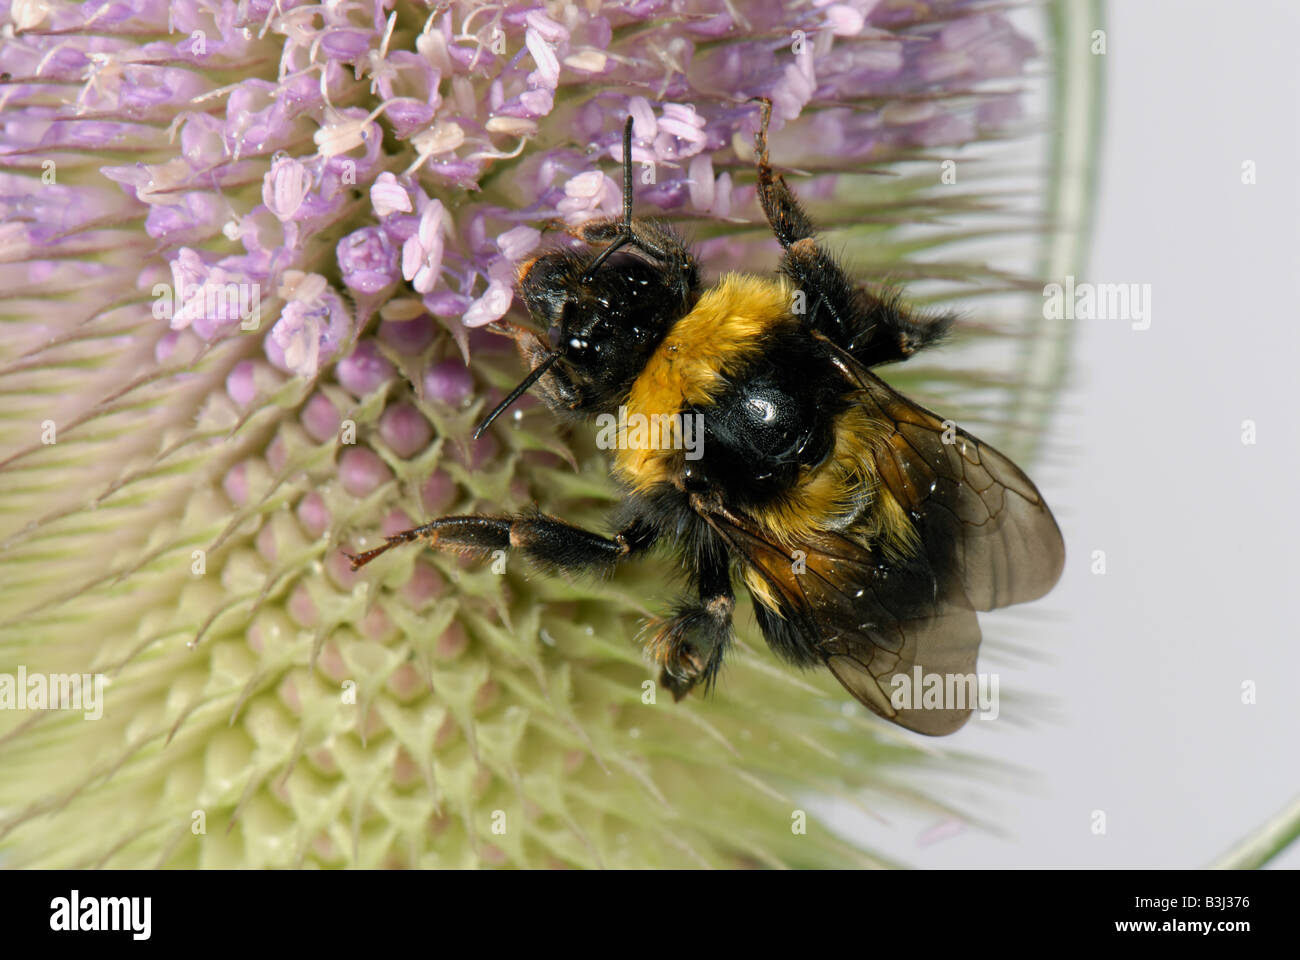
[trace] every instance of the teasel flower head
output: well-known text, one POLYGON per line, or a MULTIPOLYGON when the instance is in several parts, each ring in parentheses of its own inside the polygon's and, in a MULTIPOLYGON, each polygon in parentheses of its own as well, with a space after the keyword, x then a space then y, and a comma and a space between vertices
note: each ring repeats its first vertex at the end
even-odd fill
POLYGON ((341 553, 440 513, 542 508, 594 526, 617 495, 590 440, 526 401, 477 442, 470 429, 522 373, 507 341, 486 328, 507 315, 524 322, 513 288, 518 265, 573 224, 619 212, 622 119, 632 115, 637 214, 664 218, 693 234, 707 269, 771 270, 776 250, 755 203, 752 166, 758 95, 773 101, 773 153, 816 216, 872 237, 872 268, 906 278, 946 275, 941 263, 918 271, 896 225, 980 214, 979 202, 944 202, 893 168, 1011 133, 1034 44, 1000 12, 960 0, 415 2, 266 0, 4 0, 0 54, 0 286, 4 302, 0 359, 0 674, 102 676, 102 717, 54 709, 0 710, 0 854, 10 866, 570 866, 871 864, 880 859, 821 823, 792 831, 792 817, 823 796, 946 807, 906 781, 906 768, 943 762, 935 747, 875 722, 828 680, 777 666, 742 616, 742 647, 711 698, 658 698, 634 640, 640 620, 674 593, 660 559, 640 563, 606 583, 536 577, 518 558, 465 559, 408 548, 354 573, 341 553))

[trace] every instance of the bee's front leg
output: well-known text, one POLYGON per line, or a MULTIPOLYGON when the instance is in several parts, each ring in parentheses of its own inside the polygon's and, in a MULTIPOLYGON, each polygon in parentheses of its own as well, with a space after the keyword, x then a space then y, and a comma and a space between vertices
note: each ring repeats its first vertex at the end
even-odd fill
POLYGON ((537 513, 532 515, 496 516, 473 515, 444 517, 386 538, 384 545, 358 554, 345 554, 356 570, 398 544, 421 541, 430 546, 465 553, 489 553, 495 550, 514 549, 542 567, 572 572, 609 570, 620 560, 649 546, 653 536, 640 521, 634 520, 612 538, 574 526, 556 518, 537 513))

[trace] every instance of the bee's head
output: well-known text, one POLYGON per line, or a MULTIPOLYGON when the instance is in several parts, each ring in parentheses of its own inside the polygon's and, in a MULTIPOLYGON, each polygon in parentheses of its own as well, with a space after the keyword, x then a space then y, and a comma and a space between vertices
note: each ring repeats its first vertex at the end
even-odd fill
POLYGON ((588 277, 590 257, 564 249, 545 253, 523 268, 519 283, 521 297, 535 322, 547 329, 546 337, 557 358, 552 373, 558 382, 553 395, 569 394, 563 406, 584 415, 613 412, 626 396, 632 384, 673 323, 689 310, 688 294, 672 285, 662 268, 634 253, 620 251, 611 255, 588 277))

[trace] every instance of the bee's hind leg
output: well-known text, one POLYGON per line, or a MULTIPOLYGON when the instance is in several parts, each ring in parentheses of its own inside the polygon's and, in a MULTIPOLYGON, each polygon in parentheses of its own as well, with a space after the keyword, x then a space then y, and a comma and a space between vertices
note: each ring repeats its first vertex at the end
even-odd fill
POLYGON ((772 168, 768 154, 767 131, 771 113, 771 101, 765 98, 757 98, 761 108, 760 126, 755 138, 757 161, 757 190, 760 204, 772 230, 784 250, 779 270, 793 282, 797 292, 804 295, 795 303, 795 311, 802 311, 808 326, 825 334, 842 347, 846 347, 856 331, 859 304, 854 285, 834 257, 815 241, 816 227, 781 175, 772 168))
POLYGON ((877 292, 853 283, 834 256, 816 242, 816 227, 782 177, 772 169, 768 153, 767 131, 771 110, 771 102, 760 97, 760 127, 756 137, 758 195, 763 211, 784 251, 780 269, 805 296, 803 305, 807 326, 823 334, 866 366, 904 359, 943 338, 956 317, 950 314, 925 315, 906 307, 896 290, 886 288, 877 292))

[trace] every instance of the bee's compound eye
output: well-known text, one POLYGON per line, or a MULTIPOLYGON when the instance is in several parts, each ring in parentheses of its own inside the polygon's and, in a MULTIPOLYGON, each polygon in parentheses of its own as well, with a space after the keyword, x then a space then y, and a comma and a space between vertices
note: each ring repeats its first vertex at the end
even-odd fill
POLYGON ((561 336, 561 328, 557 325, 549 328, 547 332, 547 341, 552 349, 558 348, 561 336))

